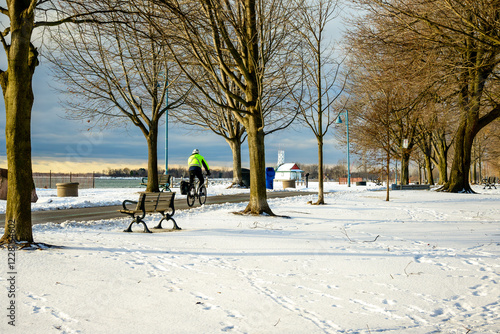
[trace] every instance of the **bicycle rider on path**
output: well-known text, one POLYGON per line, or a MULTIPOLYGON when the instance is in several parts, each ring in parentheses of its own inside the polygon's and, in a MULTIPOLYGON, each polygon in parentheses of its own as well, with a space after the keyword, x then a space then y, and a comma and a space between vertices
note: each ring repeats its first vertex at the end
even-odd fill
POLYGON ((204 183, 204 179, 202 171, 202 166, 204 167, 208 176, 210 176, 210 170, 208 164, 205 160, 203 156, 200 155, 198 149, 194 149, 188 160, 190 183, 190 184, 194 184, 195 175, 200 181, 198 188, 200 188, 204 183))

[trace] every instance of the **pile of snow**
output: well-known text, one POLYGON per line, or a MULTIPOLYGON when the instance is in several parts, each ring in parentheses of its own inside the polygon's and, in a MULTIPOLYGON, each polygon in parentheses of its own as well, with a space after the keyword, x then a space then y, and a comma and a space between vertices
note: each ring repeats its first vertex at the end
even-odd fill
MULTIPOLYGON (((335 192, 326 196, 327 206, 310 206, 306 202, 315 199, 314 195, 269 200, 270 207, 281 217, 243 216, 232 213, 244 209, 245 204, 210 205, 176 212, 175 218, 182 231, 149 234, 141 233, 141 226, 134 227, 136 233, 122 233, 129 221, 123 219, 36 225, 33 230, 36 241, 61 246, 41 251, 16 251, 16 327, 8 325, 7 311, 8 299, 7 251, 1 251, 0 286, 7 288, 0 297, 4 315, 0 323, 0 333, 373 333, 499 333, 500 313, 500 190, 485 190, 476 195, 439 193, 432 191, 391 191, 391 202, 385 202, 385 192, 360 187, 349 189, 336 185, 335 192)), ((147 218, 148 226, 153 227, 160 217, 155 215, 147 218)), ((117 198, 122 196, 108 191, 107 197, 117 198)))

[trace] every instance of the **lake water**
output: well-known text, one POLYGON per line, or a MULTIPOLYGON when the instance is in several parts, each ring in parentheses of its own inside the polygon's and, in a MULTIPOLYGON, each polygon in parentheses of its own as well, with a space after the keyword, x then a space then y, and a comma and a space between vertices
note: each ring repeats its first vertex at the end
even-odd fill
POLYGON ((145 186, 141 186, 141 179, 143 178, 95 178, 94 182, 95 188, 136 188, 134 187, 140 188, 145 186))
POLYGON ((36 188, 50 188, 55 189, 58 183, 65 183, 74 182, 79 183, 79 189, 94 188, 141 188, 141 178, 118 178, 100 177, 92 178, 92 176, 72 176, 71 178, 67 175, 61 176, 57 175, 53 176, 43 175, 35 175, 34 180, 36 188))
MULTIPOLYGON (((132 177, 125 178, 97 177, 92 180, 91 176, 82 177, 74 176, 70 179, 68 176, 60 177, 36 176, 34 178, 35 184, 37 188, 56 188, 57 183, 78 182, 79 184, 79 189, 94 188, 146 188, 141 183, 142 178, 132 177)), ((210 178, 210 184, 214 184, 231 182, 231 179, 214 179, 210 178)), ((182 178, 174 178, 174 186, 180 182, 182 178)))

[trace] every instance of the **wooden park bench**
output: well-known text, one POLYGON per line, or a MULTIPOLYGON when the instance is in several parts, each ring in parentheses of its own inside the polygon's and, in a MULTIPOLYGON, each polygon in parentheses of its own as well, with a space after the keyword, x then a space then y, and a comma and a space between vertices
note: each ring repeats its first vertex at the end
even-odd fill
MULTIPOLYGON (((171 183, 171 175, 159 174, 158 177, 158 182, 160 190, 161 191, 171 191, 170 187, 171 183)), ((147 182, 148 178, 147 177, 143 177, 141 181, 141 185, 146 186, 147 186, 147 182)))
POLYGON ((490 177, 483 179, 483 181, 484 186, 483 189, 486 189, 488 186, 488 189, 491 189, 493 186, 496 190, 497 189, 495 184, 496 178, 497 177, 490 177))
POLYGON ((151 233, 143 219, 148 213, 159 213, 163 216, 158 225, 153 228, 156 229, 162 229, 161 223, 165 220, 172 220, 174 230, 179 230, 181 229, 173 218, 175 212, 174 203, 175 192, 141 192, 137 202, 128 200, 122 201, 123 209, 117 211, 131 216, 133 220, 124 232, 132 232, 131 226, 135 223, 142 223, 144 226, 144 232, 151 233), (136 204, 136 208, 132 209, 127 208, 127 204, 136 204))

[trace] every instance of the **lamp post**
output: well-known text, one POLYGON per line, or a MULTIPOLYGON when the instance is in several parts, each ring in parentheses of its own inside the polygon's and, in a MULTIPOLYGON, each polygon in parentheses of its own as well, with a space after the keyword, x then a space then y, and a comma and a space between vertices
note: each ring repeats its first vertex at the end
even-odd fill
POLYGON ((165 114, 166 121, 165 130, 165 175, 169 174, 168 173, 168 118, 169 114, 168 105, 168 71, 167 69, 166 95, 165 99, 166 103, 166 109, 167 107, 165 114))
POLYGON ((403 187, 403 176, 406 174, 407 178, 408 176, 408 172, 406 173, 403 173, 403 170, 405 167, 403 155, 404 155, 404 151, 408 148, 409 144, 409 140, 405 138, 402 142, 401 162, 401 166, 400 181, 400 189, 404 188, 403 187))
POLYGON ((347 173, 348 183, 348 187, 352 186, 351 185, 351 181, 350 164, 350 159, 349 140, 349 127, 348 114, 348 110, 344 110, 346 111, 339 113, 339 114, 335 123, 338 124, 343 124, 342 120, 340 116, 341 113, 345 113, 346 132, 347 140, 347 169, 348 169, 347 173))
MULTIPOLYGON (((165 124, 165 173, 163 174, 167 175, 168 173, 168 110, 168 68, 166 69, 165 86, 165 103, 166 103, 165 107, 167 108, 165 112, 166 123, 165 124)), ((159 74, 159 78, 163 78, 164 74, 163 70, 159 74)), ((161 87, 160 83, 158 81, 157 86, 157 87, 161 87)))
POLYGON ((395 164, 396 164, 395 171, 395 184, 397 187, 398 177, 398 161, 396 158, 395 161, 396 159, 395 164))

